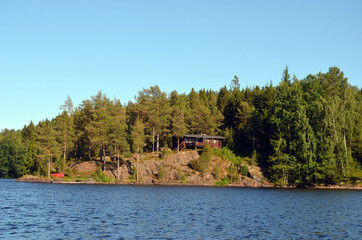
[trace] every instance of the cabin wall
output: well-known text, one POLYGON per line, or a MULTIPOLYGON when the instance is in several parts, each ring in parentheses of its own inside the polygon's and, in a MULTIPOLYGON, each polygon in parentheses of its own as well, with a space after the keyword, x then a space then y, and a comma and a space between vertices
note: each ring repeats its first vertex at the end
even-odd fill
MULTIPOLYGON (((185 144, 187 148, 203 148, 207 142, 211 147, 216 148, 221 148, 222 146, 222 140, 213 139, 199 138, 191 138, 190 137, 186 138, 180 139, 180 143, 185 140, 185 144)), ((176 145, 177 147, 177 144, 176 145)))

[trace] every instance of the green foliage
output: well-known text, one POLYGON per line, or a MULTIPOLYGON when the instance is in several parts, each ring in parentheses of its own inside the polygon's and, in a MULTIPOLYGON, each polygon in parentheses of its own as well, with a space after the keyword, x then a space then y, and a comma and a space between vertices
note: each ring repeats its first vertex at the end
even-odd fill
POLYGON ((130 181, 136 181, 137 179, 137 168, 136 166, 132 166, 131 169, 130 174, 130 178, 129 176, 130 181))
POLYGON ((250 174, 249 171, 248 167, 245 165, 241 165, 239 168, 239 173, 244 176, 248 176, 250 174))
POLYGON ((215 179, 220 179, 221 175, 222 175, 221 168, 220 164, 216 164, 216 166, 214 168, 213 173, 215 177, 215 179))
POLYGON ((215 185, 218 186, 225 186, 229 184, 230 184, 229 178, 228 177, 224 177, 222 180, 218 181, 215 182, 215 185))
POLYGON ((116 181, 116 179, 115 178, 111 178, 107 177, 103 171, 102 172, 102 167, 100 166, 98 166, 96 171, 92 176, 93 179, 97 182, 107 183, 116 181))
POLYGON ((206 144, 204 147, 203 151, 199 158, 190 162, 191 166, 193 169, 198 171, 202 173, 207 172, 209 169, 211 164, 213 153, 213 151, 209 144, 206 144))
POLYGON ((230 166, 226 169, 227 171, 227 175, 230 182, 234 182, 238 180, 239 180, 239 176, 237 167, 232 164, 230 164, 230 166))
POLYGON ((169 144, 165 143, 164 147, 163 147, 161 156, 159 156, 165 160, 166 158, 167 160, 167 158, 170 153, 168 146, 168 145, 169 144))
POLYGON ((232 162, 235 165, 237 165, 242 162, 242 158, 240 156, 236 156, 234 152, 229 149, 229 148, 224 147, 220 149, 216 149, 218 148, 213 149, 214 154, 218 157, 219 157, 224 160, 228 160, 232 162))
POLYGON ((179 169, 177 169, 175 175, 175 179, 179 181, 179 182, 186 183, 187 181, 187 174, 185 174, 179 169))
POLYGON ((166 173, 166 169, 165 169, 163 164, 161 164, 157 166, 158 170, 157 175, 156 174, 157 179, 163 179, 166 175, 167 171, 166 173))
MULTIPOLYGON (((245 175, 241 163, 246 162, 252 165, 258 164, 270 180, 279 184, 301 184, 310 185, 326 183, 357 182, 361 179, 360 171, 362 163, 362 90, 348 84, 348 80, 339 68, 333 66, 327 73, 310 74, 302 80, 292 76, 286 66, 282 74, 280 83, 275 87, 271 82, 263 87, 241 88, 238 77, 234 76, 229 89, 224 85, 218 92, 203 89, 199 91, 191 90, 189 94, 179 94, 175 91, 168 95, 157 86, 153 86, 138 93, 134 102, 122 105, 118 99, 110 100, 101 92, 84 101, 75 109, 69 96, 62 108, 63 111, 52 120, 44 120, 35 125, 31 122, 20 131, 4 129, 0 136, 0 177, 16 177, 25 174, 38 174, 47 175, 50 164, 62 171, 67 160, 74 159, 82 161, 97 157, 114 156, 130 156, 130 149, 135 153, 148 152, 171 146, 172 137, 181 137, 187 133, 217 135, 225 136, 227 148, 215 149, 213 154, 238 166, 240 174, 245 175)), ((191 167, 201 172, 209 171, 212 154, 205 151, 198 160, 191 162, 191 167)), ((213 171, 215 177, 219 175, 216 167, 213 171)))
POLYGON ((24 164, 26 157, 26 147, 22 140, 21 132, 12 130, 4 130, 0 135, 0 178, 21 177, 24 171, 24 164))
POLYGON ((66 176, 72 178, 73 176, 73 172, 71 168, 67 168, 69 169, 66 169, 65 174, 66 176))
POLYGON ((38 157, 37 153, 36 138, 35 126, 31 121, 29 125, 24 127, 22 131, 23 138, 23 142, 25 143, 27 147, 26 152, 24 163, 24 175, 29 174, 34 174, 39 171, 38 157))

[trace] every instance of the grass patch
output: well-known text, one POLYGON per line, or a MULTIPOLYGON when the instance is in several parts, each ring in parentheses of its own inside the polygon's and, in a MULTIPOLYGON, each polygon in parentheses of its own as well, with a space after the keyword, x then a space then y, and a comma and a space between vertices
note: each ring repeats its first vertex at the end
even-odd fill
POLYGON ((97 170, 96 171, 92 176, 93 179, 97 182, 109 183, 112 182, 116 181, 116 179, 112 177, 111 178, 107 177, 103 171, 102 172, 101 166, 98 166, 97 170))
POLYGON ((218 186, 225 186, 230 183, 228 178, 226 177, 225 176, 222 180, 218 181, 215 182, 215 185, 218 186))

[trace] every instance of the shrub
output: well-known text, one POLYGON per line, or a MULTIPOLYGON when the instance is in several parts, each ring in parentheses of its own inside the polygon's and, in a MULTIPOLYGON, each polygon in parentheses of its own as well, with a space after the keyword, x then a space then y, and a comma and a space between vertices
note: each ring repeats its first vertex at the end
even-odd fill
POLYGON ((181 182, 186 183, 187 181, 186 175, 182 173, 180 169, 177 169, 176 173, 175 174, 175 179, 181 182))
POLYGON ((69 168, 65 171, 65 175, 69 177, 73 177, 73 172, 71 168, 69 168))
POLYGON ((101 166, 98 166, 97 170, 96 171, 92 176, 95 181, 100 182, 111 182, 115 180, 115 178, 108 178, 102 170, 101 166))
POLYGON ((135 166, 132 166, 130 170, 130 175, 129 179, 132 181, 136 181, 137 177, 137 170, 135 166))
POLYGON ((238 163, 242 162, 242 158, 238 156, 236 156, 234 152, 228 148, 224 147, 220 149, 214 149, 214 151, 215 155, 219 157, 224 160, 228 160, 232 162, 235 165, 240 164, 238 163))
POLYGON ((238 180, 239 180, 239 175, 237 169, 237 167, 231 164, 230 165, 227 169, 228 179, 229 177, 230 182, 234 182, 238 180))
POLYGON ((218 181, 215 182, 215 185, 220 186, 225 186, 230 183, 228 178, 226 177, 225 176, 222 180, 218 181))
POLYGON ((215 179, 219 179, 221 176, 221 169, 220 164, 217 164, 214 169, 213 173, 215 177, 215 179))
POLYGON ((213 151, 209 144, 206 144, 199 158, 196 160, 191 161, 190 164, 193 169, 198 171, 202 173, 206 172, 210 168, 211 160, 212 162, 213 151))
POLYGON ((168 145, 169 144, 165 143, 164 147, 160 156, 160 158, 167 159, 168 154, 169 156, 169 150, 168 145))
POLYGON ((244 176, 248 176, 249 174, 249 170, 247 166, 245 165, 241 165, 239 168, 239 173, 244 176))
POLYGON ((249 164, 251 165, 255 165, 257 164, 257 160, 258 156, 257 152, 254 150, 252 154, 251 158, 247 157, 246 156, 243 160, 249 164))
POLYGON ((166 175, 166 171, 163 165, 164 164, 161 164, 157 166, 158 170, 158 172, 156 176, 157 179, 163 179, 166 175))

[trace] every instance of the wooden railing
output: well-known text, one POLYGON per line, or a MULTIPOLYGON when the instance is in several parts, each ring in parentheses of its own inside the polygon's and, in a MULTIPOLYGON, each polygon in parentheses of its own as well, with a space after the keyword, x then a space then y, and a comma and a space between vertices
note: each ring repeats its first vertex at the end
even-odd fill
POLYGON ((182 151, 186 149, 186 146, 185 141, 182 141, 179 146, 179 151, 182 151))

